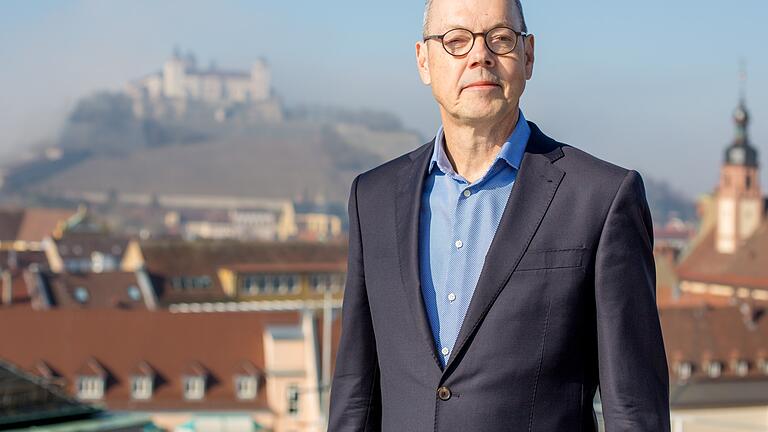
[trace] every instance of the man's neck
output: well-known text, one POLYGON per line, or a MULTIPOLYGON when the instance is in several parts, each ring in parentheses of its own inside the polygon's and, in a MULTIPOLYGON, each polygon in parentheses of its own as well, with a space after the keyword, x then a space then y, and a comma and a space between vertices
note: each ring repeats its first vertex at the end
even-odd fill
POLYGON ((516 107, 508 117, 500 121, 467 124, 458 122, 448 116, 443 115, 443 134, 445 138, 445 153, 457 173, 466 179, 469 183, 473 183, 483 176, 495 159, 504 143, 514 130, 519 118, 519 111, 516 107))

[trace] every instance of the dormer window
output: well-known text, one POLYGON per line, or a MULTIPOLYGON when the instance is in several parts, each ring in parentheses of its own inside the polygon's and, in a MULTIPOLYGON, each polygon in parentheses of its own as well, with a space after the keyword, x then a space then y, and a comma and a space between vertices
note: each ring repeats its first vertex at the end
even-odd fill
POLYGON ((758 370, 762 372, 763 374, 768 375, 768 358, 762 358, 758 361, 757 366, 758 364, 758 370))
POLYGON ((151 398, 153 390, 153 380, 152 376, 148 375, 135 375, 131 377, 131 397, 136 400, 147 400, 151 398))
POLYGON ((743 359, 741 359, 734 362, 734 366, 733 368, 738 376, 746 376, 749 372, 749 362, 743 359))
POLYGON ((183 380, 183 384, 184 398, 188 400, 199 400, 203 399, 205 392, 205 376, 194 376, 184 376, 183 380))
POLYGON ((720 377, 722 373, 723 365, 721 362, 715 361, 711 361, 708 363, 707 372, 709 377, 712 378, 716 378, 720 377))
POLYGON ((255 399, 258 392, 258 381, 256 375, 237 375, 235 378, 235 385, 236 395, 238 399, 243 400, 250 400, 255 399))
POLYGON ((93 358, 89 358, 75 373, 76 381, 75 381, 77 397, 81 399, 91 400, 100 399, 104 396, 107 374, 106 370, 101 366, 97 360, 93 358))
POLYGON ((692 374, 693 370, 693 366, 691 362, 682 362, 678 363, 676 372, 680 380, 687 380, 692 374))
POLYGON ((145 361, 141 361, 131 375, 131 397, 135 400, 146 400, 151 399, 153 391, 154 379, 156 374, 153 368, 145 361))
POLYGON ((90 400, 101 399, 104 394, 104 379, 100 376, 89 376, 85 375, 77 377, 77 396, 81 399, 90 400))

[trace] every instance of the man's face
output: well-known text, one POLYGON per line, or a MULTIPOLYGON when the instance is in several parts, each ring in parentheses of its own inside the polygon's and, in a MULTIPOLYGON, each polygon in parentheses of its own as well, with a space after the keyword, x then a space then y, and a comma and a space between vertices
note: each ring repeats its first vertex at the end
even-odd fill
MULTIPOLYGON (((476 38, 471 51, 466 55, 455 57, 447 53, 438 39, 416 43, 416 51, 420 77, 424 83, 431 86, 433 94, 439 105, 443 116, 448 115, 459 123, 472 124, 497 121, 514 115, 527 80, 532 76, 534 56, 534 41, 532 35, 524 39, 520 36, 514 51, 504 55, 497 55, 489 50, 481 37, 476 38)), ((504 0, 433 0, 428 35, 442 34, 451 29, 459 27, 475 32, 484 32, 501 25, 520 31, 520 20, 513 5, 504 0)))

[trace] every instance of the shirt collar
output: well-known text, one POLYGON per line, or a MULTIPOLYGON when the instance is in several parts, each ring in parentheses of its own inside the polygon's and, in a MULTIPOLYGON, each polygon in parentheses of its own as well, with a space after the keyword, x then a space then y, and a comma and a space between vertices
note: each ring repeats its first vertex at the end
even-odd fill
MULTIPOLYGON (((519 169, 526 145, 530 135, 530 128, 521 110, 519 110, 519 118, 514 130, 504 143, 491 166, 495 164, 498 159, 502 159, 515 169, 519 169)), ((435 165, 445 174, 456 174, 448 158, 444 148, 444 144, 443 125, 438 128, 432 155, 428 168, 428 173, 431 173, 435 165)))

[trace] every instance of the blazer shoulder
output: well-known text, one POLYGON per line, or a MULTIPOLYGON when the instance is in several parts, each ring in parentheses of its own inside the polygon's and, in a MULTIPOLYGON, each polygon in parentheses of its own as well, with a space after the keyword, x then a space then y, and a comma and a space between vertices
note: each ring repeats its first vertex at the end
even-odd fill
POLYGON ((394 184, 400 174, 401 170, 411 165, 419 156, 423 156, 425 152, 429 151, 434 140, 432 140, 411 151, 389 160, 375 167, 361 173, 357 175, 358 187, 368 190, 386 185, 390 185, 394 184))
POLYGON ((626 168, 597 157, 573 145, 559 141, 547 135, 534 123, 529 121, 529 125, 531 129, 531 137, 529 141, 530 152, 547 154, 556 166, 565 172, 568 177, 577 179, 583 183, 602 183, 606 181, 621 181, 627 174, 629 170, 626 168))
POLYGON ((595 156, 588 152, 573 145, 558 141, 547 136, 533 123, 532 128, 532 134, 536 137, 537 147, 544 149, 551 154, 558 154, 552 163, 564 172, 566 181, 576 186, 576 190, 589 196, 603 200, 612 200, 622 185, 626 180, 635 183, 643 184, 640 174, 636 171, 605 160, 595 156))
POLYGON ((630 169, 597 157, 579 148, 569 144, 562 144, 562 149, 564 157, 558 161, 558 166, 567 171, 578 171, 582 176, 589 177, 597 176, 596 180, 601 181, 608 179, 616 179, 620 181, 627 175, 630 169))

